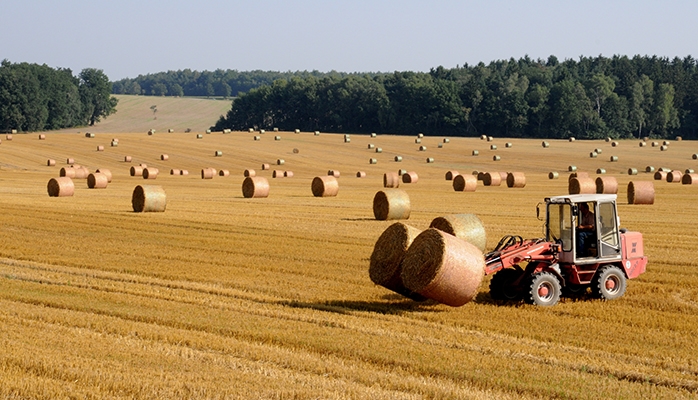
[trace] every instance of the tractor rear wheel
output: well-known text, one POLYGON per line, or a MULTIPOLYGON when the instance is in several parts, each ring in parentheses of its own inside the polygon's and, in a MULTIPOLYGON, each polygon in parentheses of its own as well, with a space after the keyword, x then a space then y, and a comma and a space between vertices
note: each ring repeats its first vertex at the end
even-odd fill
POLYGON ((499 271, 492 277, 489 287, 490 289, 490 296, 495 300, 507 300, 512 301, 520 299, 522 295, 520 285, 514 285, 515 282, 522 276, 524 272, 518 265, 516 268, 506 268, 499 271))
POLYGON ((561 290, 560 282, 556 276, 549 272, 539 272, 531 276, 529 288, 529 292, 526 299, 529 303, 541 306, 553 306, 559 301, 561 290))
POLYGON ((592 290, 594 295, 604 300, 613 300, 622 297, 626 291, 627 283, 625 275, 619 267, 613 265, 609 265, 603 267, 599 270, 592 283, 592 290))

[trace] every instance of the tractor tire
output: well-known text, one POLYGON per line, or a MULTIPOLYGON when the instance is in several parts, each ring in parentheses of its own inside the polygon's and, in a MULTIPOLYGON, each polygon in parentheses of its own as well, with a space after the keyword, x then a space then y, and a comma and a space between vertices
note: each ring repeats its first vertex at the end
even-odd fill
POLYGON ((592 283, 592 290, 595 296, 604 300, 613 300, 623 296, 627 287, 627 282, 624 272, 618 267, 613 265, 609 265, 603 267, 599 270, 592 283))
POLYGON ((490 295, 493 300, 506 300, 511 301, 520 300, 522 296, 522 291, 520 286, 511 286, 524 272, 521 268, 506 268, 497 272, 492 278, 489 285, 490 295))
POLYGON ((531 276, 530 280, 529 291, 526 297, 528 303, 540 306, 554 306, 559 300, 561 292, 561 286, 557 277, 549 272, 540 272, 531 276))

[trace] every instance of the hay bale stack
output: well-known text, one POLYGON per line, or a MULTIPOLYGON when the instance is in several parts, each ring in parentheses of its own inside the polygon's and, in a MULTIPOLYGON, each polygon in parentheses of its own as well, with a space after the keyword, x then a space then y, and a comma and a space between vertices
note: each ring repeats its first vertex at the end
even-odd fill
POLYGON ((270 168, 270 164, 265 164, 267 163, 263 164, 262 163, 261 168, 263 170, 269 170, 270 168))
POLYGON ((76 169, 68 167, 62 167, 59 172, 59 176, 62 177, 75 178, 76 173, 76 169))
POLYGON ((616 162, 618 161, 618 157, 616 156, 612 156, 609 158, 610 162, 616 162))
POLYGON ((691 185, 698 184, 698 174, 692 173, 685 173, 682 178, 681 183, 685 185, 691 185))
POLYGON ((507 174, 506 181, 507 187, 512 188, 524 188, 526 184, 526 180, 524 172, 511 172, 507 174))
POLYGON ((487 186, 500 186, 502 181, 501 176, 498 172, 488 172, 483 175, 483 179, 482 180, 484 185, 487 186))
POLYGON ((545 148, 549 148, 550 145, 549 142, 545 141, 542 142, 542 147, 545 148))
POLYGON ((647 166, 645 170, 645 172, 650 173, 651 173, 655 171, 655 167, 651 166, 647 166))
POLYGON ((568 167, 568 171, 571 172, 575 172, 577 171, 577 167, 574 165, 569 165, 568 167))
POLYGON ((100 152, 104 151, 104 146, 102 145, 98 145, 97 147, 97 151, 100 152))
POLYGON ((429 298, 450 306, 456 307, 464 305, 473 299, 484 276, 485 261, 482 251, 466 241, 434 228, 430 228, 416 236, 406 253, 403 261, 401 278, 408 289, 429 298))
POLYGON ((370 158, 369 160, 369 164, 377 164, 377 159, 374 158, 370 158))
POLYGON ((161 154, 160 158, 162 162, 163 161, 167 161, 169 158, 170 157, 166 154, 161 154))
POLYGON ((652 181, 642 181, 636 182, 630 181, 627 190, 628 204, 654 204, 655 193, 654 186, 652 181))
POLYGON ((132 205, 134 212, 164 212, 166 208, 166 194, 163 188, 157 185, 139 185, 134 188, 132 196, 132 205))
MULTIPOLYGON (((107 182, 110 183, 112 182, 112 174, 110 170, 109 169, 105 169, 101 168, 95 171, 95 173, 99 173, 104 174, 107 178, 107 182)), ((89 180, 89 175, 88 178, 89 180)))
POLYGON ((201 171, 201 178, 204 179, 213 179, 216 173, 216 170, 213 168, 208 167, 210 168, 203 168, 201 171))
POLYGON ((268 197, 270 187, 267 179, 263 177, 246 177, 242 184, 242 190, 244 198, 264 198, 268 197))
POLYGON ((283 159, 277 159, 276 164, 279 165, 283 165, 285 164, 285 160, 283 159))
POLYGON ((447 171, 445 175, 445 180, 446 180, 450 181, 454 179, 454 177, 459 175, 458 171, 452 170, 448 171, 447 171))
POLYGON ((39 140, 45 140, 46 137, 45 134, 39 134, 38 137, 39 140))
POLYGON ((596 191, 596 186, 594 180, 590 178, 577 177, 570 180, 568 186, 568 194, 594 194, 596 191))
POLYGON ((402 182, 405 183, 417 183, 419 178, 418 179, 418 175, 415 171, 411 171, 402 175, 402 182))
POLYGON ((550 171, 548 175, 548 178, 552 180, 553 179, 558 179, 559 177, 559 173, 555 171, 550 171))
POLYGON ((399 187, 400 177, 398 173, 394 172, 386 172, 383 177, 383 184, 385 188, 397 188, 399 187))
POLYGON ((320 176, 314 178, 311 184, 311 191, 315 197, 335 197, 338 193, 339 186, 336 177, 330 175, 325 176, 320 176))
POLYGON ((180 175, 180 169, 171 169, 170 171, 170 175, 180 175))
POLYGON ((596 187, 596 193, 601 194, 617 194, 618 190, 618 183, 615 177, 606 176, 602 177, 597 177, 595 181, 596 187))
POLYGON ((429 157, 426 159, 426 163, 434 163, 435 160, 433 159, 435 158, 429 157))
POLYGON ((255 177, 256 175, 256 171, 253 169, 246 169, 243 174, 245 178, 246 177, 255 177))
POLYGON ((217 151, 219 150, 215 151, 214 156, 216 157, 220 157, 224 154, 223 153, 222 151, 217 151))
POLYGON ((502 158, 498 155, 494 155, 496 156, 493 156, 493 161, 500 161, 501 159, 502 158))
POLYGON ((130 156, 125 156, 124 158, 124 162, 130 162, 132 161, 132 157, 130 156))
POLYGON ((95 189, 106 188, 108 184, 109 180, 105 174, 96 172, 97 173, 92 173, 88 175, 87 180, 87 184, 89 189, 95 189))
POLYGON ((607 171, 603 168, 598 168, 596 171, 597 174, 605 174, 606 172, 607 171))
POLYGON ((629 168, 628 171, 628 175, 636 175, 638 174, 638 170, 635 168, 629 168))
POLYGON ((373 209, 374 217, 378 220, 388 220, 409 219, 411 211, 411 206, 409 196, 405 191, 398 189, 387 189, 382 191, 377 192, 373 200, 373 209))
POLYGON ((476 214, 451 214, 435 218, 430 224, 429 228, 433 228, 437 229, 464 240, 478 248, 479 250, 484 252, 486 247, 487 242, 486 231, 482 222, 476 214))
POLYGON ((50 197, 68 197, 73 196, 74 192, 74 184, 71 178, 63 176, 65 177, 53 178, 50 179, 47 185, 47 192, 50 197))
POLYGON ((283 172, 284 176, 285 177, 289 178, 294 176, 294 173, 291 171, 285 171, 283 172))
POLYGON ((218 175, 222 177, 228 177, 230 174, 229 170, 228 170, 222 169, 224 170, 220 170, 218 175))
POLYGON ((366 177, 366 172, 362 171, 358 171, 356 174, 357 179, 358 178, 362 178, 366 177))
POLYGON ((327 176, 332 176, 336 178, 340 177, 340 171, 336 170, 328 170, 327 176))
POLYGON ((47 162, 47 166, 54 166, 56 165, 56 161, 53 159, 48 159, 47 162))
POLYGON ((143 174, 143 167, 139 166, 132 166, 130 169, 130 176, 142 176, 143 174))
POLYGON ((667 179, 667 177, 668 173, 665 171, 656 171, 654 175, 654 180, 661 180, 663 181, 667 179))
POLYGON ((666 177, 666 181, 670 183, 677 183, 681 182, 682 174, 679 170, 675 170, 668 173, 667 173, 666 177))
POLYGON ((455 191, 472 192, 476 191, 477 185, 477 178, 472 175, 458 175, 453 178, 453 187, 455 191))
POLYGON ((156 179, 159 173, 159 169, 153 167, 149 167, 143 169, 142 175, 144 179, 148 179, 153 180, 151 179, 156 179))
POLYGON ((473 150, 472 152, 472 156, 477 156, 479 155, 479 151, 477 150, 473 150))

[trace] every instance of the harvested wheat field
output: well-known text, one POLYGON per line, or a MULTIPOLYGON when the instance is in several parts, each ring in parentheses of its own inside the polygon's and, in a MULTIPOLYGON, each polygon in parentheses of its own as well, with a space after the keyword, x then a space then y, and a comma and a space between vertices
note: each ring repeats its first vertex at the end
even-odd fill
POLYGON ((0 343, 0 398, 465 398, 484 399, 556 398, 577 399, 620 398, 695 398, 698 394, 698 260, 694 247, 698 233, 698 188, 656 180, 654 205, 627 205, 625 189, 630 181, 654 181, 650 172, 628 177, 626 170, 651 165, 681 170, 696 167, 697 142, 673 142, 670 153, 624 141, 614 150, 620 161, 614 163, 587 156, 594 148, 611 146, 603 142, 550 140, 547 149, 538 140, 494 139, 494 144, 512 143, 495 166, 489 157, 471 157, 472 150, 486 151, 488 144, 476 138, 453 138, 439 149, 444 137, 422 137, 435 161, 427 164, 412 136, 353 135, 347 144, 341 134, 278 132, 281 142, 268 135, 252 141, 253 132, 212 133, 200 139, 175 127, 175 133, 111 132, 89 140, 77 132, 49 133, 40 141, 35 134, 18 134, 0 148, 0 343), (408 225, 425 231, 434 218, 452 214, 477 214, 486 229, 488 251, 507 233, 530 238, 543 236, 542 223, 535 218, 535 206, 547 196, 567 194, 567 179, 548 180, 548 171, 564 171, 571 162, 592 177, 599 167, 618 180, 621 227, 643 232, 648 272, 629 282, 626 295, 618 300, 606 302, 590 298, 564 299, 552 308, 492 301, 488 289, 490 277, 484 278, 473 300, 461 307, 409 300, 370 281, 368 270, 374 243, 394 221, 377 221, 372 214, 372 197, 383 188, 383 174, 402 168, 419 173, 419 184, 404 186, 412 205, 408 225), (134 213, 131 202, 132 192, 144 179, 130 176, 129 167, 141 163, 160 170, 229 169, 230 177, 202 180, 196 175, 159 175, 156 182, 167 194, 166 212, 134 213), (48 197, 45 183, 59 174, 60 166, 47 166, 46 159, 62 160, 69 156, 90 170, 110 169, 113 181, 103 190, 91 190, 78 178, 72 197, 48 197), (456 192, 443 174, 452 171, 518 171, 526 175, 525 189, 478 185, 476 192, 456 192), (309 188, 313 179, 330 169, 366 172, 366 178, 341 175, 337 197, 314 197, 309 188), (268 198, 245 198, 240 191, 244 172, 253 168, 270 182, 268 198), (295 173, 292 179, 271 179, 272 171, 256 169, 279 158, 295 173), (105 146, 118 133, 119 147, 105 146), (370 142, 384 150, 378 154, 368 148, 370 142), (96 144, 105 144, 104 152, 93 151, 96 144), (368 157, 377 157, 377 164, 365 164, 368 157))

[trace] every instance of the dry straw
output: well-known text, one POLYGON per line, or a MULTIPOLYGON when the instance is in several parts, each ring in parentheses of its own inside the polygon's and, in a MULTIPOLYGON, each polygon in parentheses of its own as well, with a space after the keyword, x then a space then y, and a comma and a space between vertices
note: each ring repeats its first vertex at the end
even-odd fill
POLYGON ((166 208, 166 194, 163 188, 157 185, 139 185, 134 188, 132 196, 132 205, 134 212, 164 212, 166 208))
POLYGON ((446 180, 450 181, 454 179, 454 177, 459 175, 459 172, 454 170, 449 170, 451 171, 447 171, 445 175, 445 180, 446 180))
POLYGON ((94 172, 104 174, 107 178, 108 183, 111 183, 112 181, 112 174, 110 170, 109 169, 105 169, 102 168, 98 169, 94 172))
POLYGON ((524 172, 511 172, 507 174, 506 181, 507 187, 512 188, 524 188, 526 184, 526 180, 524 172))
POLYGON ((400 222, 396 222, 387 228, 380 236, 376 242, 370 258, 369 271, 369 276, 371 281, 390 290, 417 301, 422 301, 426 299, 422 296, 409 290, 405 287, 401 277, 402 267, 402 263, 409 247, 415 238, 420 232, 418 229, 400 222))
POLYGON ((269 184, 267 179, 263 177, 248 177, 243 180, 242 186, 242 190, 244 198, 264 198, 268 197, 270 188, 269 184))
POLYGON ((88 188, 93 189, 99 189, 106 188, 109 182, 108 178, 105 174, 96 172, 88 175, 87 182, 88 188))
POLYGON ((366 177, 366 172, 362 171, 358 171, 356 174, 357 179, 358 178, 362 178, 366 177))
POLYGON ((692 173, 687 173, 683 175, 681 182, 685 185, 691 185, 698 184, 698 174, 692 173))
POLYGON ((48 195, 51 197, 68 197, 73 196, 74 192, 74 184, 71 178, 67 177, 61 177, 57 178, 51 178, 48 183, 47 186, 48 195))
POLYGON ((666 181, 670 183, 677 183, 681 182, 682 175, 681 171, 675 170, 668 173, 667 173, 666 177, 666 181))
POLYGON ((399 186, 400 181, 400 177, 398 173, 394 172, 386 172, 383 177, 383 186, 386 188, 398 188, 399 186))
POLYGON ((601 194, 617 194, 618 190, 618 183, 615 177, 607 176, 602 177, 597 177, 595 181, 596 187, 596 193, 601 194))
POLYGON ((246 169, 244 172, 244 177, 255 177, 256 175, 256 171, 253 169, 246 169))
POLYGON ((485 263, 483 253, 470 243, 437 229, 430 228, 418 235, 409 247, 402 264, 402 280, 407 288, 424 296, 450 306, 456 307, 464 305, 474 298, 484 275, 485 263))
POLYGON ((668 173, 665 171, 656 171, 654 175, 654 180, 666 180, 667 178, 668 173))
POLYGON ((455 191, 468 192, 472 192, 476 191, 477 185, 477 178, 472 175, 456 175, 453 180, 453 187, 455 191))
POLYGON ((596 192, 596 187, 595 183, 593 179, 589 178, 576 177, 570 180, 568 186, 568 190, 569 194, 592 194, 596 192))
POLYGON ((429 227, 438 229, 449 234, 453 235, 470 243, 476 247, 481 251, 485 251, 487 240, 485 228, 482 222, 478 216, 474 214, 452 214, 436 218, 432 220, 429 227))
POLYGON ((312 180, 311 187, 312 194, 316 197, 335 197, 338 193, 339 186, 336 178, 330 174, 326 176, 320 176, 316 177, 312 180))
POLYGON ((86 179, 90 173, 89 169, 85 167, 80 166, 76 166, 73 168, 75 171, 75 179, 86 179))
POLYGON ((405 183, 417 183, 419 178, 418 179, 418 174, 414 171, 410 171, 402 175, 402 182, 405 183))
POLYGON ((500 186, 502 181, 501 176, 498 172, 488 172, 483 175, 483 179, 482 180, 484 185, 487 186, 500 186))
POLYGON ((411 211, 410 199, 407 193, 399 189, 388 189, 377 192, 373 200, 373 207, 374 217, 378 220, 388 220, 409 219, 411 211))
POLYGON ((132 166, 130 169, 130 176, 142 176, 143 174, 143 167, 137 166, 132 166))
POLYGON ((652 181, 642 181, 636 182, 630 181, 627 190, 628 204, 654 204, 655 193, 654 186, 652 181))
POLYGON ((210 168, 203 168, 201 171, 201 178, 204 179, 213 179, 216 173, 216 170, 213 168, 208 167, 210 168))

